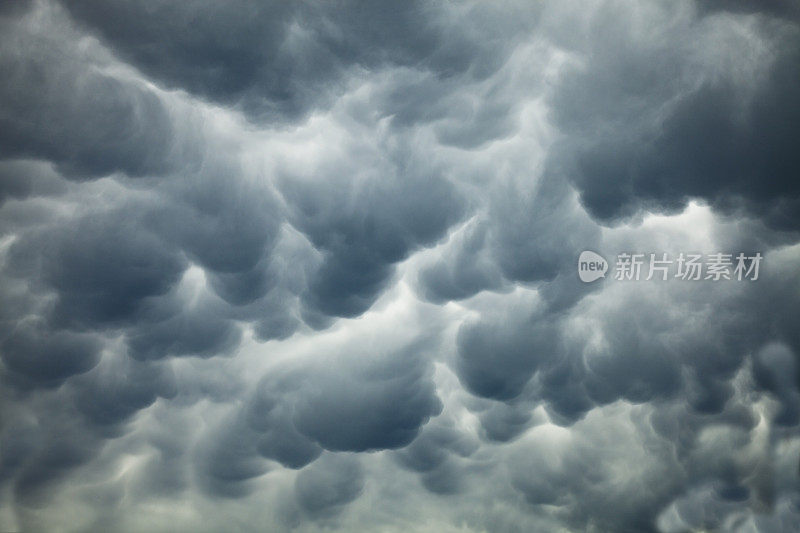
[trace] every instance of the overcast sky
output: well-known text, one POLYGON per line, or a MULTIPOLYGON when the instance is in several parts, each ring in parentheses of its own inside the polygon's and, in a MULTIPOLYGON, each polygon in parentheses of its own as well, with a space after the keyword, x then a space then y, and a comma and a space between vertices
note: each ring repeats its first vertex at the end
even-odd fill
POLYGON ((800 522, 800 8, 796 0, 639 0, 453 2, 188 0, 14 0, 0 3, 0 531, 398 532, 463 533, 718 531, 790 533, 800 522), (684 280, 671 269, 666 279, 615 279, 622 253, 677 257, 681 254, 760 254, 758 278, 684 280), (608 260, 606 276, 585 284, 578 276, 578 256, 587 249, 608 260))

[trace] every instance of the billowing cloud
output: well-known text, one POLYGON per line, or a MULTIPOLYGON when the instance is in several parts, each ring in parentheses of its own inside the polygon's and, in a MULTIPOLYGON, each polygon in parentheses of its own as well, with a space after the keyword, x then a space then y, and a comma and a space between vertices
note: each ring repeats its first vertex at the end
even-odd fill
POLYGON ((564 149, 575 168, 571 176, 589 213, 606 223, 647 210, 674 212, 683 208, 691 198, 701 198, 720 210, 758 216, 775 228, 797 230, 798 215, 796 178, 799 163, 791 141, 800 110, 796 84, 789 82, 799 75, 800 42, 796 23, 755 14, 737 19, 724 12, 712 12, 698 19, 691 4, 679 2, 661 5, 645 5, 629 10, 614 5, 589 19, 589 40, 574 44, 579 49, 591 50, 592 61, 570 68, 552 102, 557 125, 568 134, 564 149), (623 23, 646 13, 658 27, 657 38, 640 32, 637 25, 623 23))
POLYGON ((34 0, 0 7, 0 530, 239 531, 791 531, 800 514, 800 341, 795 318, 800 307, 798 159, 800 12, 792 2, 639 1, 451 3, 269 2, 34 0), (758 280, 615 280, 618 253, 714 254, 762 254, 758 280), (610 262, 606 277, 584 284, 576 273, 578 256, 589 249, 610 262))

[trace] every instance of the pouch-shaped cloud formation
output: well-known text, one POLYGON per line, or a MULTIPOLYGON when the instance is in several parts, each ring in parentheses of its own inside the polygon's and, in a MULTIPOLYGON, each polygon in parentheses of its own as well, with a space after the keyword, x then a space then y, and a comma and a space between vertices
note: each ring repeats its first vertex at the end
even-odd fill
POLYGON ((790 532, 800 523, 800 336, 800 166, 794 140, 800 133, 800 10, 794 1, 729 1, 359 2, 96 0, 30 0, 0 4, 0 531, 699 531, 790 532), (758 280, 617 280, 613 275, 618 254, 740 253, 762 256, 758 280))

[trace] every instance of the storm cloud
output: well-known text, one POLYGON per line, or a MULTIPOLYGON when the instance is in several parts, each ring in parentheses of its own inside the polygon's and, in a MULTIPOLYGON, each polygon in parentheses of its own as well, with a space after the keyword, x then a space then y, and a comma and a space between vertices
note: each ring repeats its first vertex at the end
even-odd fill
POLYGON ((36 0, 0 5, 0 531, 662 531, 792 531, 800 519, 800 332, 800 163, 795 145, 800 131, 800 10, 790 1, 403 2, 271 2, 36 0), (762 254, 758 279, 659 279, 618 280, 614 259, 624 253, 679 254, 762 254), (589 249, 610 262, 605 278, 584 284, 576 273, 578 255, 589 249))

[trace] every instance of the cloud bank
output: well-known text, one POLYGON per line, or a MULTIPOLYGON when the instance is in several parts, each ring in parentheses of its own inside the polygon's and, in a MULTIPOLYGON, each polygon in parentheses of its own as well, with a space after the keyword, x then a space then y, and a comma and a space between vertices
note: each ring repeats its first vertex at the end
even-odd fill
POLYGON ((791 1, 402 2, 272 2, 33 0, 0 6, 0 530, 6 531, 609 531, 792 531, 800 517, 800 339, 795 318, 800 307, 800 163, 795 145, 800 119, 800 11, 791 1), (575 263, 584 249, 611 258, 620 253, 762 253, 758 281, 617 281, 580 282, 575 263))

